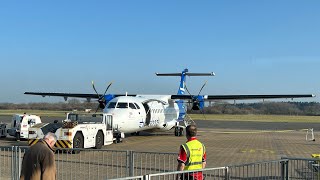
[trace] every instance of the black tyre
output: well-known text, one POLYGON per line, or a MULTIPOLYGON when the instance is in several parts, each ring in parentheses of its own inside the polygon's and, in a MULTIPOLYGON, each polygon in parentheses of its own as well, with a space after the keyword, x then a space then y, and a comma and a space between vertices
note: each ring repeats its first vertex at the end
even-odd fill
POLYGON ((95 149, 101 149, 104 143, 104 136, 102 131, 98 131, 97 135, 96 136, 96 142, 95 149))
POLYGON ((174 132, 175 136, 182 136, 183 134, 183 128, 181 127, 175 127, 175 131, 174 132))
POLYGON ((182 128, 180 128, 179 133, 180 136, 183 136, 184 133, 184 129, 182 128))
MULTIPOLYGON (((73 139, 73 148, 83 148, 84 146, 84 141, 82 133, 78 132, 77 132, 73 139)), ((80 153, 80 150, 74 150, 73 153, 76 154, 80 153)))
POLYGON ((122 142, 121 133, 115 133, 114 136, 115 138, 114 142, 115 144, 120 143, 122 142))
POLYGON ((117 138, 116 139, 117 143, 121 143, 122 142, 121 133, 119 133, 118 135, 117 133, 117 138))
POLYGON ((175 136, 179 136, 179 132, 178 127, 175 127, 174 134, 175 136))
POLYGON ((139 136, 140 134, 140 132, 135 132, 130 134, 133 136, 139 136))

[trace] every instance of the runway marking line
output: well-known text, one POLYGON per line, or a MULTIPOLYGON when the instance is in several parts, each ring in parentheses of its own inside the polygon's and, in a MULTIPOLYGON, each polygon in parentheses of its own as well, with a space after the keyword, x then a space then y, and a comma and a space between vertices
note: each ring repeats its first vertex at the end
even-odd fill
POLYGON ((258 152, 256 153, 269 154, 274 154, 276 153, 272 150, 264 149, 245 149, 240 151, 243 153, 255 153, 258 152))

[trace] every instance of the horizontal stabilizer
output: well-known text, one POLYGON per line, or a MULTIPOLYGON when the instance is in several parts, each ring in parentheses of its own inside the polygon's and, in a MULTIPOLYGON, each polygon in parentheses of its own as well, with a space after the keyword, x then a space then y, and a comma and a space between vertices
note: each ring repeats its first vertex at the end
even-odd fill
MULTIPOLYGON (((191 76, 215 76, 215 74, 213 72, 209 73, 190 73, 186 72, 185 74, 184 72, 184 75, 191 76)), ((182 73, 156 73, 157 76, 182 76, 182 73)))

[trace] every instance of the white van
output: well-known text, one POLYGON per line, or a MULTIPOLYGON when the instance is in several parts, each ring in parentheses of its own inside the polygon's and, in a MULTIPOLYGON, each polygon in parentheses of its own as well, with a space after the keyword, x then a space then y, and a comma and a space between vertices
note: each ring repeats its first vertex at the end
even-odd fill
POLYGON ((13 115, 11 123, 11 128, 7 131, 10 136, 12 136, 16 137, 17 140, 20 140, 21 138, 26 139, 28 139, 28 129, 34 125, 42 122, 39 116, 34 115, 22 114, 16 114, 14 115, 13 115))

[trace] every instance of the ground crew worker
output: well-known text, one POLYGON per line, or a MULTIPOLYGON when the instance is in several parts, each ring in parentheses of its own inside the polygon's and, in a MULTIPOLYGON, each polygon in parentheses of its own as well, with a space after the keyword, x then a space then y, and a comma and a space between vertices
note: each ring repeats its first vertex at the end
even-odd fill
POLYGON ((56 170, 54 154, 53 148, 55 143, 56 143, 57 139, 56 135, 50 132, 45 135, 45 137, 34 145, 30 147, 28 151, 25 154, 23 158, 21 171, 20 180, 56 180, 56 170))
MULTIPOLYGON (((186 134, 187 142, 181 145, 178 158, 178 162, 177 171, 188 170, 196 170, 205 168, 206 164, 206 155, 205 146, 199 141, 198 141, 196 137, 197 133, 197 129, 196 125, 190 125, 186 127, 186 134)), ((203 176, 202 172, 195 172, 191 173, 186 173, 182 174, 180 178, 184 180, 202 180, 203 176)), ((177 175, 176 179, 179 179, 179 175, 177 175)))

